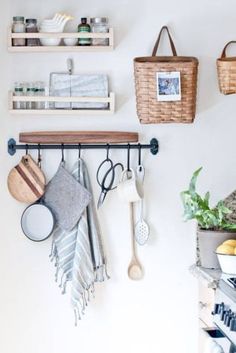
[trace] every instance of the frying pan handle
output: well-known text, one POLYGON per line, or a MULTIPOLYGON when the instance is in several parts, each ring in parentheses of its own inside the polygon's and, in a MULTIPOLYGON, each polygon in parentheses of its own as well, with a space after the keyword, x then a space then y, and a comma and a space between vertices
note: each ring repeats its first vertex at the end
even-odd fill
POLYGON ((73 59, 72 58, 68 58, 67 61, 67 68, 70 76, 71 75, 72 75, 74 70, 74 66, 73 59))

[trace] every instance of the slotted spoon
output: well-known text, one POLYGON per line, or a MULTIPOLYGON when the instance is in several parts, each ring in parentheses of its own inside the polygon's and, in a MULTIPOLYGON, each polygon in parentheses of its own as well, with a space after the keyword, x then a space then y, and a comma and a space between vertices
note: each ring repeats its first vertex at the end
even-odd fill
MULTIPOLYGON (((135 226, 135 238, 136 242, 140 245, 145 245, 148 240, 150 232, 149 227, 146 221, 144 220, 143 215, 143 197, 140 201, 140 210, 139 219, 135 226)), ((144 182, 145 170, 143 165, 139 165, 137 168, 137 172, 136 170, 138 180, 142 183, 144 182)))

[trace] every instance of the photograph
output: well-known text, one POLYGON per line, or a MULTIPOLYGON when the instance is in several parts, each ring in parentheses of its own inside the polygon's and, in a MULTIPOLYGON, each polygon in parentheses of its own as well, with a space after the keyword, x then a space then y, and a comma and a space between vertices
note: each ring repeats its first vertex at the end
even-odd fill
POLYGON ((180 101, 181 99, 181 95, 180 72, 175 71, 177 72, 158 72, 156 73, 157 81, 157 100, 160 101, 180 101))

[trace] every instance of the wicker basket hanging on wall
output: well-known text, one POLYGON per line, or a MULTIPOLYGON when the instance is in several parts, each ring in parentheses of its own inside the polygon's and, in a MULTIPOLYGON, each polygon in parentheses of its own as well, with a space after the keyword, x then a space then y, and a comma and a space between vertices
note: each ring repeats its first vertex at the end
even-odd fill
POLYGON ((222 52, 221 57, 217 59, 217 65, 218 79, 220 92, 226 95, 232 94, 236 93, 236 57, 226 57, 226 51, 227 47, 231 44, 236 44, 236 41, 229 41, 225 46, 222 52))
POLYGON ((170 34, 167 26, 163 26, 160 32, 154 47, 151 57, 138 57, 134 59, 134 63, 135 85, 137 112, 140 122, 144 124, 157 123, 192 123, 195 117, 196 107, 197 82, 198 64, 198 59, 194 57, 177 56, 176 48, 170 34), (174 72, 178 72, 180 75, 181 99, 178 101, 159 101, 157 93, 158 89, 157 74, 163 72, 169 73, 174 72), (168 35, 173 56, 156 56, 162 34, 165 29, 168 35))

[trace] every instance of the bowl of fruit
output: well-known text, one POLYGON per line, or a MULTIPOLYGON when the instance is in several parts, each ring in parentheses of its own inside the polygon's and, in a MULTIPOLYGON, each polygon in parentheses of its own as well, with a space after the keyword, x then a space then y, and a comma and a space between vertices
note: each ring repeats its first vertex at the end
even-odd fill
POLYGON ((227 274, 236 274, 236 240, 234 239, 229 239, 224 242, 219 246, 217 247, 216 252, 220 265, 222 272, 223 272, 227 274))

